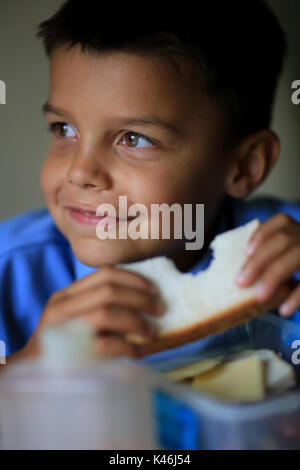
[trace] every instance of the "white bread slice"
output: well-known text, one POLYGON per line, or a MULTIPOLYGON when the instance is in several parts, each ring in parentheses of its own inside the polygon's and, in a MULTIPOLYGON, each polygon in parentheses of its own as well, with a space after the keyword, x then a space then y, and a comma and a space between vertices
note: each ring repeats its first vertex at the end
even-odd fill
POLYGON ((280 289, 269 302, 259 303, 254 296, 254 291, 256 284, 248 288, 240 288, 235 282, 235 277, 246 260, 246 247, 253 233, 261 225, 257 218, 248 224, 216 236, 210 246, 214 251, 214 257, 208 269, 200 272, 196 275, 189 273, 182 273, 178 270, 173 261, 164 257, 151 258, 143 261, 120 265, 119 267, 139 273, 154 282, 160 290, 161 296, 166 306, 165 312, 159 319, 146 315, 147 321, 156 324, 159 333, 157 338, 149 343, 135 335, 127 335, 127 341, 138 343, 143 343, 145 353, 151 353, 174 347, 221 332, 236 325, 247 321, 271 308, 275 308, 287 295, 291 288, 288 283, 280 289))

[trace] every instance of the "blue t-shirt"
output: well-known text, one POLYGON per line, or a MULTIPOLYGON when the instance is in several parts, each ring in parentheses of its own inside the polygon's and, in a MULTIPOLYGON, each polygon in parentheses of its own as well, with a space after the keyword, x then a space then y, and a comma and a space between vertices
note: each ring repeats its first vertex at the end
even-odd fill
MULTIPOLYGON (((68 241, 56 227, 47 208, 44 207, 17 215, 0 223, 0 340, 5 342, 7 356, 15 352, 24 346, 34 331, 45 306, 50 296, 56 291, 64 288, 73 282, 99 269, 82 264, 75 256, 68 241)), ((257 217, 262 222, 278 213, 284 213, 288 214, 300 223, 300 204, 285 202, 275 198, 266 198, 253 200, 249 202, 226 197, 221 216, 216 226, 215 235, 245 224, 257 217)), ((211 259, 211 253, 209 249, 189 272, 195 274, 207 267, 211 259)), ((300 310, 290 319, 300 324, 300 310)), ((189 352, 189 344, 179 350, 189 352)), ((296 272, 295 277, 300 281, 300 272, 296 272)), ((158 353, 154 358, 158 360, 158 353)), ((152 356, 148 356, 150 363, 152 356)), ((148 362, 146 357, 143 362, 148 362)))

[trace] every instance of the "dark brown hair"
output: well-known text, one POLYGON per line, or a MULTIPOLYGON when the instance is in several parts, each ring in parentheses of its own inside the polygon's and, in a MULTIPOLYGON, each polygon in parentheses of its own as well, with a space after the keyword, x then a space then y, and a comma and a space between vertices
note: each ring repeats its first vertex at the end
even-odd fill
POLYGON ((192 2, 173 2, 168 10, 163 1, 159 3, 140 4, 106 2, 94 0, 68 0, 53 17, 39 24, 36 38, 42 38, 46 53, 49 57, 56 48, 63 45, 69 47, 80 46, 82 51, 99 54, 109 51, 120 50, 163 58, 172 62, 184 57, 192 60, 198 68, 208 94, 220 104, 230 118, 230 134, 233 139, 248 135, 270 126, 274 97, 287 49, 287 45, 284 33, 276 17, 263 0, 200 0, 192 2))

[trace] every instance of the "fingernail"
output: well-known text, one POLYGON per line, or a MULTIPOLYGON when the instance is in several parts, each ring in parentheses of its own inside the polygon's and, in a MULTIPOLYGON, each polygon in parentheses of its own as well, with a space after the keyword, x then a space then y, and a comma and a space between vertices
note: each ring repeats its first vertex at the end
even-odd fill
POLYGON ((254 252, 256 248, 256 244, 253 242, 251 243, 247 246, 246 251, 247 255, 251 256, 254 252))
POLYGON ((263 300, 265 300, 268 294, 268 286, 264 283, 260 283, 255 289, 255 295, 258 299, 263 300))
POLYGON ((240 271, 236 277, 236 282, 240 284, 243 284, 247 279, 249 277, 250 271, 246 270, 241 270, 243 271, 240 271))
POLYGON ((127 340, 131 343, 135 344, 144 343, 144 342, 146 335, 144 332, 142 333, 132 333, 129 335, 128 336, 127 340))
POLYGON ((284 315, 282 316, 288 315, 290 314, 293 308, 293 306, 291 302, 285 302, 280 306, 279 311, 280 315, 284 315))

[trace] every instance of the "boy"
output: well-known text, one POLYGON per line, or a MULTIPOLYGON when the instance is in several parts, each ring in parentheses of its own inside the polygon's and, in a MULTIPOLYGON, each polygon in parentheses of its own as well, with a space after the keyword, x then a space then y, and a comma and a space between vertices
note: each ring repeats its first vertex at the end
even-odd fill
MULTIPOLYGON (((114 356, 143 357, 143 349, 124 340, 126 334, 133 333, 151 338, 154 334, 141 314, 163 315, 164 307, 153 285, 141 276, 119 269, 114 265, 162 255, 172 258, 180 271, 197 273, 209 263, 208 245, 214 236, 258 217, 263 223, 254 235, 248 248, 248 261, 237 282, 242 286, 249 286, 260 277, 261 281, 257 294, 259 300, 267 300, 278 287, 300 269, 300 207, 274 199, 248 203, 243 201, 263 182, 276 163, 280 145, 278 137, 269 129, 273 99, 286 50, 284 35, 274 15, 261 0, 231 1, 217 3, 198 2, 196 11, 175 7, 167 12, 152 7, 147 12, 118 6, 115 11, 99 2, 68 0, 53 17, 39 26, 38 37, 43 39, 46 52, 50 59, 50 92, 43 109, 52 136, 50 146, 41 173, 41 185, 48 207, 16 216, 1 224, 1 339, 6 342, 8 355, 30 355, 38 352, 38 333, 43 326, 63 321, 69 318, 82 317, 93 327, 95 348, 101 355, 114 356), (113 204, 119 216, 118 197, 127 195, 128 204, 137 203, 149 208, 153 204, 205 204, 205 245, 201 251, 185 251, 182 239, 132 239, 100 240, 96 235, 96 224, 102 219, 96 211, 101 203, 113 204)), ((298 286, 281 307, 280 313, 290 317, 300 306, 300 290, 298 286)))

